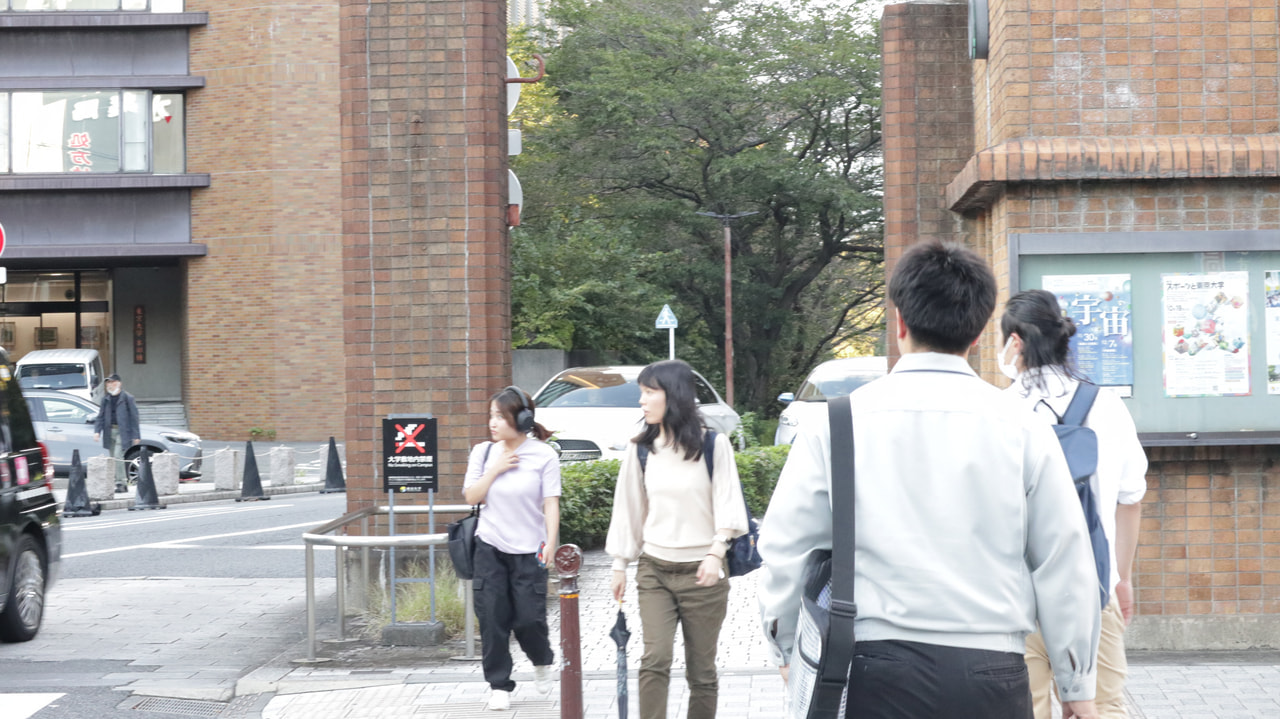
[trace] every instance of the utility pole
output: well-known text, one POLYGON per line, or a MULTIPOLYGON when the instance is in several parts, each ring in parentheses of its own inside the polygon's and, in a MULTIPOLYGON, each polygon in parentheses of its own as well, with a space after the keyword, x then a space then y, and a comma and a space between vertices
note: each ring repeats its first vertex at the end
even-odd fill
POLYGON ((724 261, 725 328, 725 361, 726 393, 725 400, 730 407, 734 407, 733 343, 732 326, 731 252, 731 224, 734 220, 753 215, 759 213, 754 211, 734 214, 725 214, 699 211, 694 214, 720 219, 723 229, 724 261))

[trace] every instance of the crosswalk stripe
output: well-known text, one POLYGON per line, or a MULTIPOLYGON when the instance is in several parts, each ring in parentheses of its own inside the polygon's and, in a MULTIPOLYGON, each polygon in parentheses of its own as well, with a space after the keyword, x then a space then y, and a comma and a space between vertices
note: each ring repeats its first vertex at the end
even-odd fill
POLYGON ((0 693, 0 706, 5 707, 4 716, 8 719, 27 719, 66 694, 60 693, 34 693, 30 694, 12 693, 0 693))

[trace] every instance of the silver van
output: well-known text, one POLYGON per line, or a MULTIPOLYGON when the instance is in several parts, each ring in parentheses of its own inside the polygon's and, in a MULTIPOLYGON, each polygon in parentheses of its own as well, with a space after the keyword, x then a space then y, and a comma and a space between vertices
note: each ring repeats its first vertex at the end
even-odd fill
POLYGON ((26 354, 17 362, 16 371, 19 385, 24 389, 45 389, 58 390, 79 396, 100 406, 105 396, 105 378, 101 358, 98 351, 93 349, 55 349, 33 351, 26 354))

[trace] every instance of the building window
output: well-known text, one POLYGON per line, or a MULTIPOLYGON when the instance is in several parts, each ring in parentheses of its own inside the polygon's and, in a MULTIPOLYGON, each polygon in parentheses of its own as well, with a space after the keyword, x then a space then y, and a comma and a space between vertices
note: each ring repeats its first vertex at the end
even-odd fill
POLYGON ((113 91, 0 92, 0 147, 4 148, 4 159, 0 159, 0 172, 25 173, 142 173, 169 174, 185 172, 185 144, 183 98, 182 94, 127 90, 113 91))
POLYGON ((27 11, 136 11, 159 13, 180 13, 184 11, 184 0, 0 0, 0 10, 27 11))

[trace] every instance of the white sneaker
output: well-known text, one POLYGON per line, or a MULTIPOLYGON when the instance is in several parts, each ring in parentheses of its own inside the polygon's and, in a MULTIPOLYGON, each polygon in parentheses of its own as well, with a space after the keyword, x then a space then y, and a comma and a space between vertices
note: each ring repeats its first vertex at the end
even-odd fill
POLYGON ((499 711, 508 711, 510 708, 510 696, 511 692, 507 691, 492 689, 490 697, 486 706, 486 710, 499 711))
POLYGON ((535 686, 538 692, 544 695, 549 694, 553 687, 552 669, 551 665, 545 665, 543 666, 534 666, 535 686))

